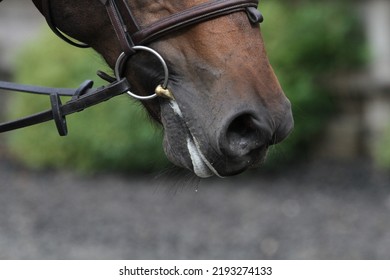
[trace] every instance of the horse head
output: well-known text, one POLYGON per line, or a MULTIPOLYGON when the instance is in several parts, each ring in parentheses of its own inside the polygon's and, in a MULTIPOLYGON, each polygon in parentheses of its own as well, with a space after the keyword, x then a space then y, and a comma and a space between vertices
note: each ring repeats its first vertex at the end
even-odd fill
MULTIPOLYGON (((169 33, 147 45, 159 53, 167 63, 170 73, 168 87, 175 99, 157 98, 141 102, 155 120, 164 126, 164 149, 168 158, 175 164, 191 170, 201 177, 234 175, 261 164, 265 158, 268 147, 281 141, 289 134, 293 127, 293 121, 290 102, 285 96, 268 60, 259 26, 250 22, 245 12, 234 12, 169 33)), ((59 29, 70 36, 88 44, 102 55, 110 67, 114 69, 118 58, 123 51, 116 32, 101 1, 91 0, 58 0, 51 3, 51 15, 59 29)), ((132 83, 133 91, 139 95, 149 95, 164 78, 161 62, 154 55, 140 51, 126 61, 123 74, 132 83)), ((126 5, 140 27, 148 26, 162 19, 204 3, 210 0, 127 0, 126 5)), ((40 0, 33 0, 37 7, 44 13, 40 0)))

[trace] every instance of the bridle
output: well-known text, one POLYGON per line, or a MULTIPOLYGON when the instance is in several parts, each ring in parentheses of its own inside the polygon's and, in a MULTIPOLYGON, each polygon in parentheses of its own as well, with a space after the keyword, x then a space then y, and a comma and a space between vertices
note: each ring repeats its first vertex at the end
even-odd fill
MULTIPOLYGON (((17 120, 0 124, 0 133, 25 127, 44 122, 54 120, 58 131, 61 136, 67 135, 66 116, 83 110, 119 95, 126 93, 137 99, 144 100, 159 97, 173 99, 173 95, 168 88, 169 72, 167 64, 162 56, 154 50, 145 46, 167 35, 196 24, 233 13, 245 11, 250 21, 254 24, 262 22, 263 18, 257 8, 259 0, 213 0, 171 15, 143 28, 140 27, 131 10, 126 0, 98 0, 105 6, 115 32, 122 51, 117 60, 114 71, 115 77, 110 76, 104 72, 98 71, 98 75, 110 83, 103 87, 92 89, 93 82, 89 80, 84 82, 76 89, 52 88, 24 85, 0 81, 0 89, 37 94, 50 95, 51 109, 46 111, 17 120), (157 57, 164 69, 164 82, 156 87, 155 93, 149 96, 139 96, 130 91, 131 87, 128 81, 123 75, 128 59, 140 51, 146 51, 157 57), (62 105, 60 96, 69 96, 72 98, 66 104, 62 105)), ((51 0, 42 0, 42 11, 50 28, 61 38, 70 44, 85 49, 88 45, 71 39, 58 29, 52 16, 51 0)))

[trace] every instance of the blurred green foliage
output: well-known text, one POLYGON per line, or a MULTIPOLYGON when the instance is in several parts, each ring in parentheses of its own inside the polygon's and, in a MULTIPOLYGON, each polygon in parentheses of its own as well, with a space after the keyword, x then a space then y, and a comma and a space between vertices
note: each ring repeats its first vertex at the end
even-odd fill
MULTIPOLYGON (((351 11, 351 7, 338 2, 314 1, 298 5, 294 2, 273 0, 262 2, 261 9, 266 18, 262 30, 269 56, 286 94, 292 102, 296 125, 294 132, 284 143, 272 148, 270 164, 295 158, 303 154, 322 130, 323 125, 332 110, 332 105, 322 85, 317 80, 325 74, 341 69, 353 68, 362 64, 364 57, 363 41, 356 19, 351 11)), ((147 171, 164 168, 167 163, 162 150, 162 134, 160 129, 151 124, 140 105, 125 96, 121 96, 68 118, 70 134, 64 138, 58 136, 54 123, 44 124, 13 132, 8 134, 8 145, 13 154, 32 168, 65 168, 87 172, 103 170, 138 171, 147 171)), ((79 50, 69 46, 51 34, 42 36, 23 48, 18 59, 16 69, 16 78, 18 82, 60 87, 76 87, 85 79, 94 77, 96 70, 104 68, 104 64, 98 55, 84 50, 79 50)), ((13 109, 9 114, 9 118, 26 115, 48 108, 50 103, 47 97, 39 98, 35 96, 16 95, 11 98, 8 107, 13 109)))
MULTIPOLYGON (((161 131, 148 118, 141 105, 126 95, 122 95, 79 113, 67 117, 69 132, 68 137, 60 137, 53 122, 38 125, 9 133, 7 139, 8 146, 13 154, 31 168, 37 169, 56 168, 64 168, 86 172, 105 170, 144 172, 159 170, 167 164, 162 148, 161 131)), ((30 84, 42 84, 55 87, 78 87, 83 80, 96 77, 97 82, 96 70, 106 68, 101 58, 91 51, 78 49, 67 45, 49 33, 40 37, 30 44, 24 47, 19 56, 16 67, 16 81, 30 84)), ((9 119, 34 113, 50 108, 49 97, 41 97, 19 94, 15 94, 10 100, 7 108, 12 108, 9 113, 9 119)))
POLYGON ((384 170, 389 171, 390 169, 390 150, 389 146, 390 140, 390 126, 388 125, 385 129, 383 133, 379 138, 377 143, 375 143, 373 154, 374 160, 378 167, 379 167, 384 170))
POLYGON ((361 66, 366 62, 367 54, 362 28, 351 3, 338 1, 281 1, 264 1, 261 9, 265 17, 262 27, 263 36, 271 63, 287 96, 291 99, 295 122, 294 131, 286 141, 274 147, 268 161, 270 166, 301 157, 307 154, 322 132, 325 123, 334 110, 335 106, 327 91, 329 87, 325 84, 324 77, 329 77, 361 66))

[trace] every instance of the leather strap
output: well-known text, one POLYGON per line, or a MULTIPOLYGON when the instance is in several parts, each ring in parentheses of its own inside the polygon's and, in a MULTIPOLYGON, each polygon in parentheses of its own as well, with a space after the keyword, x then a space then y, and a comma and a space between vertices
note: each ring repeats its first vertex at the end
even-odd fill
POLYGON ((127 16, 125 17, 124 18, 126 24, 126 28, 130 34, 133 34, 139 31, 140 29, 140 28, 137 21, 132 13, 127 1, 120 1, 120 3, 124 6, 127 13, 127 16))
MULTIPOLYGON (((18 84, 10 82, 0 81, 0 89, 14 91, 27 93, 43 95, 47 95, 51 92, 54 90, 52 89, 54 88, 37 86, 18 84)), ((75 89, 55 88, 56 92, 61 96, 73 96, 75 92, 75 89)))
MULTIPOLYGON (((163 36, 186 27, 232 13, 242 11, 246 11, 251 22, 254 23, 259 23, 263 21, 263 17, 257 9, 259 0, 215 0, 198 5, 178 13, 172 15, 153 23, 146 27, 141 29, 131 11, 126 0, 99 0, 106 8, 111 21, 122 49, 126 53, 135 53, 132 49, 133 45, 147 44, 163 36), (121 11, 127 12, 124 17, 121 11)), ((74 41, 61 32, 56 26, 52 14, 50 4, 50 0, 42 0, 42 5, 43 13, 49 26, 55 34, 71 45, 83 48, 88 48, 87 44, 74 41)))
POLYGON ((119 10, 115 0, 106 0, 102 2, 106 8, 113 27, 114 29, 120 44, 122 51, 126 53, 126 54, 131 53, 135 53, 134 49, 133 51, 134 44, 122 16, 119 10))
POLYGON ((223 1, 217 0, 198 5, 160 20, 140 30, 132 35, 133 41, 136 45, 141 44, 147 44, 167 34, 177 31, 186 27, 210 20, 219 17, 229 14, 241 11, 246 11, 247 8, 257 8, 258 4, 258 0, 227 0, 223 1))
POLYGON ((75 41, 69 38, 60 31, 55 24, 52 16, 51 9, 51 4, 50 0, 42 0, 42 12, 45 18, 48 25, 55 34, 63 40, 68 43, 74 46, 81 48, 90 48, 87 44, 80 42, 75 41))
POLYGON ((49 110, 36 114, 17 120, 0 124, 0 133, 17 129, 49 121, 54 119, 59 133, 62 136, 67 135, 66 122, 66 116, 83 110, 87 108, 98 104, 130 90, 130 85, 126 78, 106 86, 93 90, 87 87, 92 87, 92 81, 85 81, 80 88, 76 89, 48 88, 11 84, 13 83, 0 82, 0 88, 17 91, 35 93, 49 95, 50 97, 52 108, 49 110), (61 103, 59 96, 74 96, 70 101, 63 105, 61 103))
POLYGON ((127 17, 123 17, 119 10, 115 0, 100 0, 105 5, 112 24, 115 30, 118 39, 122 49, 127 54, 134 54, 132 47, 136 45, 144 45, 150 43, 163 36, 187 27, 225 15, 241 11, 246 11, 251 22, 258 23, 263 20, 261 13, 257 10, 258 0, 216 0, 204 3, 193 7, 159 20, 144 28, 140 29, 136 21, 129 8, 126 0, 119 0, 126 8, 127 17), (126 25, 123 18, 127 18, 130 24, 126 25))

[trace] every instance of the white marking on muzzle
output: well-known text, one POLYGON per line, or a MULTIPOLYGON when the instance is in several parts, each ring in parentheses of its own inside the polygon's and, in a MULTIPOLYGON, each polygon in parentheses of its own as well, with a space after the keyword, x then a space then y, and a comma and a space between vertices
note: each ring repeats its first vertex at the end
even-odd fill
POLYGON ((218 172, 213 166, 207 159, 201 151, 199 144, 196 138, 193 137, 194 143, 195 143, 196 149, 203 162, 209 169, 211 171, 217 176, 221 178, 225 178, 218 173, 218 172))
POLYGON ((203 178, 207 178, 213 176, 214 174, 208 167, 203 160, 202 155, 198 150, 195 144, 190 138, 191 137, 187 138, 187 148, 190 155, 194 171, 195 174, 199 177, 203 178))
MULTIPOLYGON (((199 177, 203 178, 207 178, 215 175, 221 177, 212 165, 206 158, 202 152, 201 152, 199 144, 196 138, 192 136, 190 131, 188 130, 189 134, 187 138, 187 149, 191 159, 194 173, 199 177)), ((169 104, 173 111, 177 115, 184 121, 182 112, 175 100, 171 100, 169 104)))
POLYGON ((172 100, 171 100, 169 104, 170 104, 170 106, 173 110, 175 114, 179 116, 179 117, 183 119, 183 115, 180 108, 179 107, 176 101, 172 100))

